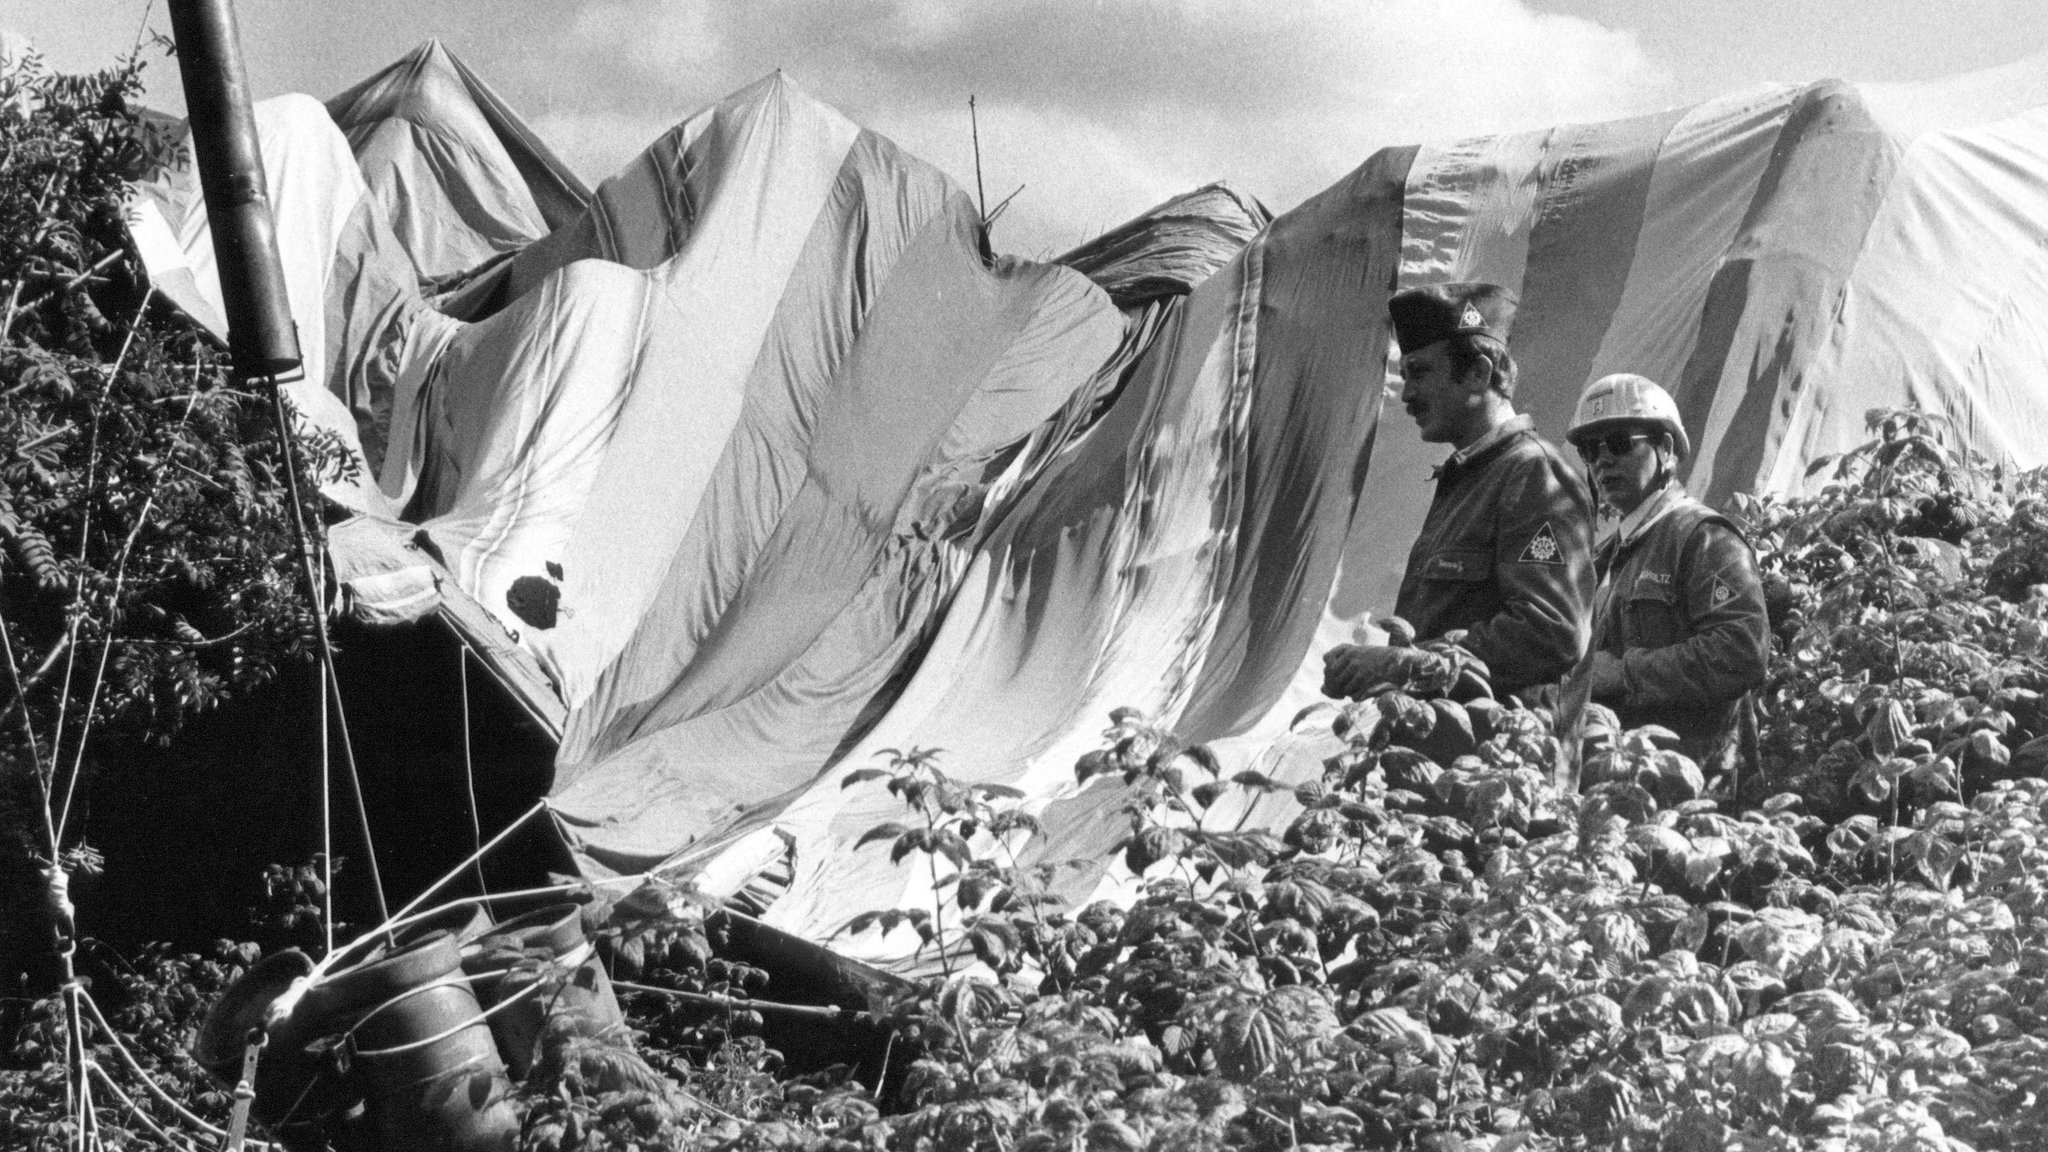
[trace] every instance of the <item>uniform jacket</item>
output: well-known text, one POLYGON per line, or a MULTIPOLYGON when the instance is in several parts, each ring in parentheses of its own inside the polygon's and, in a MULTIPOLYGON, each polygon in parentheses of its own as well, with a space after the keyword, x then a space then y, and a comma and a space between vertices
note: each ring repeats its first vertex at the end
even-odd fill
POLYGON ((1576 662, 1584 644, 1589 607, 1596 580, 1593 562, 1591 497, 1583 479, 1554 447, 1524 426, 1463 462, 1446 463, 1438 475, 1435 496, 1411 552, 1395 609, 1426 640, 1456 629, 1469 630, 1464 645, 1489 666, 1496 696, 1557 680, 1576 662))
POLYGON ((1765 683, 1770 632, 1761 582, 1749 544, 1732 522, 1690 497, 1678 496, 1674 507, 1624 547, 1618 538, 1608 541, 1597 558, 1602 580, 1595 603, 1592 648, 1622 657, 1626 694, 1598 700, 1615 708, 1625 726, 1660 724, 1681 736, 1681 750, 1705 765, 1725 748, 1746 694, 1765 683))

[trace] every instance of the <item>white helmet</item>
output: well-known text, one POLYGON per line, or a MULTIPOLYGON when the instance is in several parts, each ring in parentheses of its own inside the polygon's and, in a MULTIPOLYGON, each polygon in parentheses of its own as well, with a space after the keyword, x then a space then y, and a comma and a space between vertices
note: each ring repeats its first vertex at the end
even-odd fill
POLYGON ((1660 428, 1671 435, 1678 454, 1682 457, 1690 455, 1690 443, 1675 402, 1661 386, 1643 376, 1627 373, 1618 373, 1602 377, 1587 386, 1579 399, 1566 439, 1576 445, 1594 439, 1611 428, 1628 425, 1648 425, 1660 428))

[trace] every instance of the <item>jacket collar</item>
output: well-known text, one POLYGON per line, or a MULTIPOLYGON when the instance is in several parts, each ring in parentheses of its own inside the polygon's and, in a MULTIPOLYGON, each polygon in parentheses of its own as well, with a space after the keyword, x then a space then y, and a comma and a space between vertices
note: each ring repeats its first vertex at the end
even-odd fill
POLYGON ((1661 487, 1633 511, 1622 518, 1616 532, 1617 547, 1625 548, 1636 542, 1654 525, 1689 499, 1682 485, 1673 478, 1667 480, 1661 487))
POLYGON ((1487 432, 1471 444, 1454 452, 1447 460, 1432 471, 1431 479, 1435 480, 1451 470, 1462 467, 1492 450, 1513 436, 1533 428, 1533 418, 1527 414, 1516 414, 1487 432))

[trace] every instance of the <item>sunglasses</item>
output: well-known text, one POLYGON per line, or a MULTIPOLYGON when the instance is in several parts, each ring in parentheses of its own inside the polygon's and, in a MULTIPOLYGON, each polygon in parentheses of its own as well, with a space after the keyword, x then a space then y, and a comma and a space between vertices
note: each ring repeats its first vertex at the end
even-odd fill
POLYGON ((1575 445, 1582 460, 1589 464, 1596 462, 1604 449, 1607 454, 1617 459, 1631 452, 1636 444, 1649 440, 1650 436, 1644 433, 1614 432, 1601 437, 1577 441, 1575 445))

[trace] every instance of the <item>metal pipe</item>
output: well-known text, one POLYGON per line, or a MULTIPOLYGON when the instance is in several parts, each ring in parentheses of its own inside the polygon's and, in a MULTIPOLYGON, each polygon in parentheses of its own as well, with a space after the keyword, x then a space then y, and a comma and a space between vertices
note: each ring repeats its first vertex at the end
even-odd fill
POLYGON ((302 358, 290 310, 247 81, 243 66, 232 0, 168 0, 188 112, 188 120, 210 226, 229 331, 229 346, 239 375, 275 379, 300 367, 302 358))

